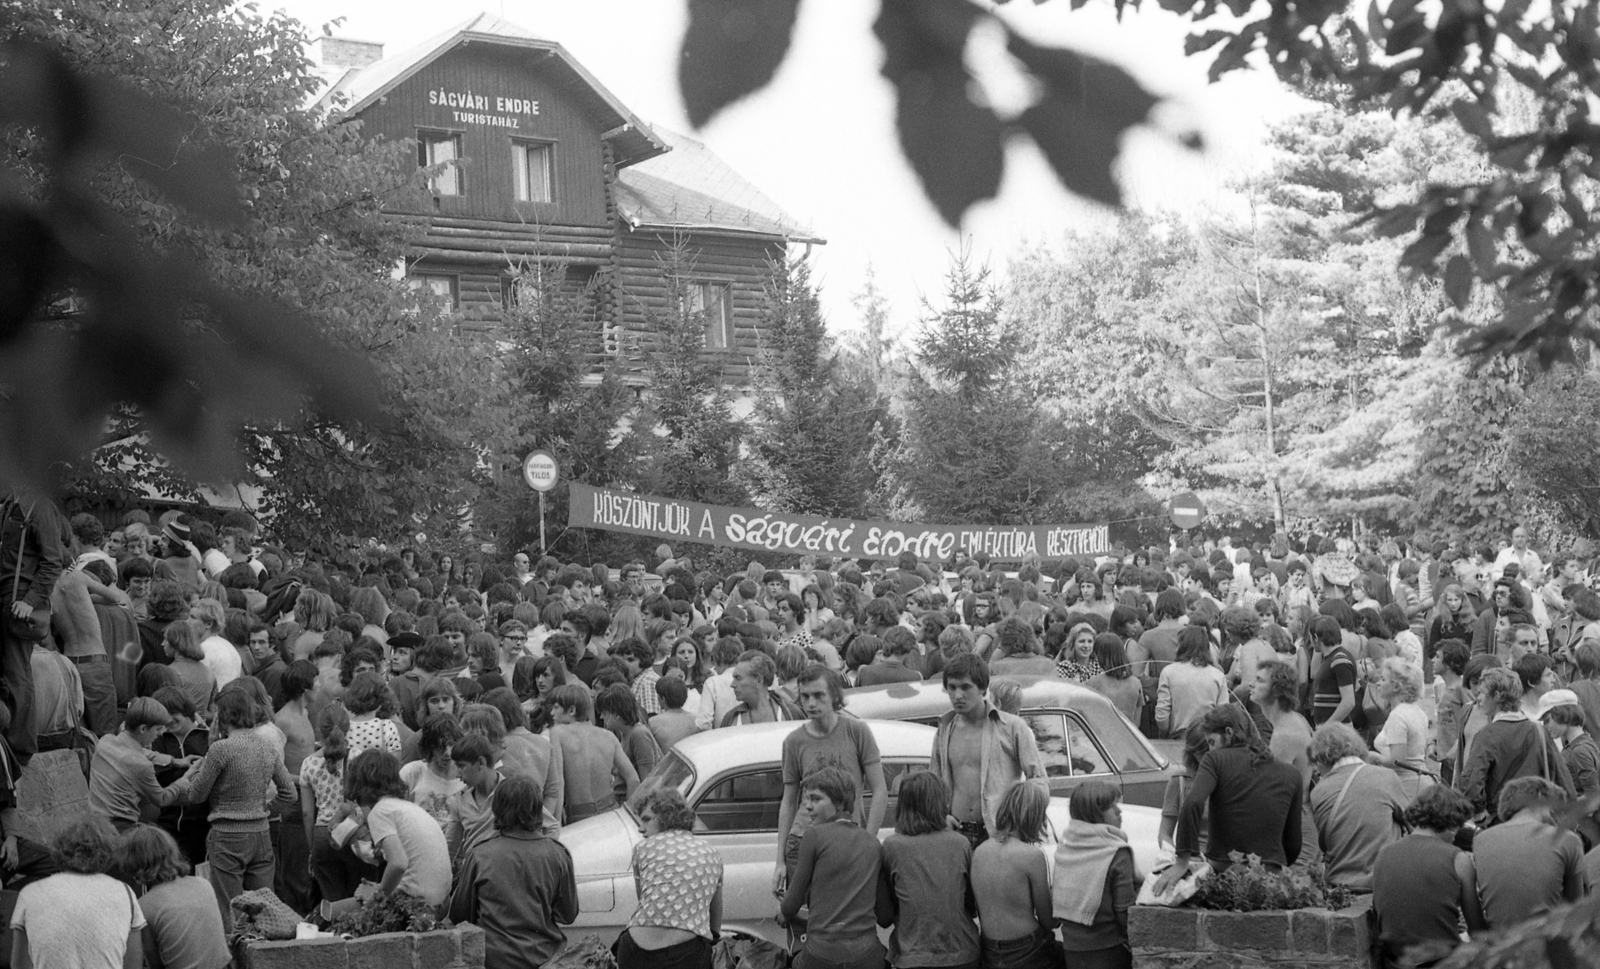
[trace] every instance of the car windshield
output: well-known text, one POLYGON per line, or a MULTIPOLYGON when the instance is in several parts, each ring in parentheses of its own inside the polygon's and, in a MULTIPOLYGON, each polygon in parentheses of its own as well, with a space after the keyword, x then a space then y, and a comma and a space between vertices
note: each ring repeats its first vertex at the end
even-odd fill
POLYGON ((654 791, 664 789, 674 789, 686 797, 693 786, 695 773, 692 766, 675 751, 669 751, 640 783, 626 805, 629 812, 637 817, 636 805, 642 802, 644 798, 654 791))

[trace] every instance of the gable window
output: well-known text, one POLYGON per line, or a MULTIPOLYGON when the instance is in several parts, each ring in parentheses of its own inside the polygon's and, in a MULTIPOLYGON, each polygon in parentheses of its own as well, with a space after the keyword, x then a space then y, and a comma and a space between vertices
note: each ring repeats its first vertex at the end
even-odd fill
POLYGON ((733 347, 733 319, 731 301, 731 286, 726 283, 696 281, 687 284, 688 313, 704 314, 705 326, 705 345, 707 349, 724 350, 733 347))
POLYGON ((455 274, 411 272, 406 277, 407 286, 414 291, 426 291, 446 303, 451 310, 459 309, 459 289, 458 278, 455 274))
POLYGON ((553 171, 554 145, 547 142, 531 142, 513 141, 513 156, 516 200, 522 202, 550 203, 554 201, 554 175, 553 171))
POLYGON ((444 164, 449 165, 429 179, 429 189, 437 196, 458 196, 464 194, 464 186, 459 163, 461 158, 461 136, 455 133, 421 130, 418 134, 418 162, 420 167, 431 167, 444 164))

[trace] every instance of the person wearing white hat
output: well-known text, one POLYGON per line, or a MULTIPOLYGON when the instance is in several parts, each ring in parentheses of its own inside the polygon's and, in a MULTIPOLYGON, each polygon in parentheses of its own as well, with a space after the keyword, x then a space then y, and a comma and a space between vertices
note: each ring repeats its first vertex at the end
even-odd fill
MULTIPOLYGON (((1539 697, 1538 718, 1561 747, 1563 758, 1579 798, 1600 792, 1600 745, 1587 733, 1587 715, 1576 693, 1567 689, 1555 689, 1539 697)), ((1578 828, 1591 844, 1600 843, 1600 823, 1592 813, 1581 819, 1578 828)))

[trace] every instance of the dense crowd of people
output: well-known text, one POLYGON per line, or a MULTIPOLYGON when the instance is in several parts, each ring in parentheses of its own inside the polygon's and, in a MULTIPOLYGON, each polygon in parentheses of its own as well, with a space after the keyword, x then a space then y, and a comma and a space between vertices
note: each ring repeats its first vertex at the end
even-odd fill
MULTIPOLYGON (((801 560, 796 568, 713 573, 661 546, 652 563, 581 566, 518 551, 507 558, 372 546, 321 556, 275 546, 250 515, 126 514, 111 528, 93 513, 63 517, 48 500, 8 499, 0 508, 0 721, 0 868, 22 896, 12 921, 34 964, 110 965, 144 951, 165 966, 226 966, 233 898, 267 887, 300 915, 326 902, 399 894, 486 929, 488 966, 538 965, 557 953, 578 910, 574 873, 560 830, 631 799, 666 751, 699 732, 783 720, 803 722, 784 741, 774 904, 805 966, 1129 966, 1127 913, 1140 886, 1115 786, 1091 781, 1074 788, 1067 832, 1047 854, 1045 766, 1011 677, 1054 676, 1102 693, 1147 736, 1182 741, 1184 770, 1170 785, 1161 829, 1174 863, 1154 875, 1157 895, 1243 852, 1273 867, 1322 865, 1331 884, 1372 894, 1387 961, 1399 966, 1409 945, 1454 943, 1463 931, 1508 925, 1585 894, 1600 865, 1594 800, 1600 781, 1600 603, 1576 557, 1543 564, 1520 527, 1501 548, 1318 539, 1124 549, 1077 561, 1001 565, 959 552, 951 562, 801 560), (871 729, 842 711, 847 687, 938 679, 951 700, 924 770, 900 779, 893 836, 878 844, 889 794, 871 729), (16 836, 15 783, 38 752, 71 749, 84 760, 92 817, 67 825, 49 848, 16 836), (183 921, 203 895, 216 918, 183 921)), ((633 861, 641 904, 616 948, 620 966, 708 966, 721 915, 722 860, 692 834, 693 814, 676 791, 647 786, 632 803, 644 836, 633 861)))

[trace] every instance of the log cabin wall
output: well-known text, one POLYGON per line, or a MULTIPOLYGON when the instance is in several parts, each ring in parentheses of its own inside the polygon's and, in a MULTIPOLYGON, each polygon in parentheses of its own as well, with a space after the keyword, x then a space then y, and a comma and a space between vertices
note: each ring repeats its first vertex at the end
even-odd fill
MULTIPOLYGON (((741 231, 738 226, 678 225, 676 191, 723 211, 731 204, 703 194, 705 186, 668 184, 655 195, 633 184, 628 205, 647 204, 661 224, 632 221, 618 198, 618 172, 647 161, 667 147, 646 125, 616 121, 632 117, 584 73, 548 49, 534 49, 513 39, 499 45, 489 33, 508 30, 507 38, 522 38, 518 28, 485 16, 469 23, 462 40, 388 84, 357 113, 369 138, 418 139, 433 135, 459 139, 458 192, 424 191, 390 208, 392 216, 416 224, 420 231, 407 261, 407 274, 449 291, 464 327, 491 331, 503 324, 511 280, 519 265, 535 259, 561 273, 561 289, 584 300, 593 334, 590 365, 595 372, 616 361, 631 381, 644 382, 640 361, 631 351, 648 336, 650 314, 666 312, 669 288, 664 264, 676 240, 688 254, 683 276, 693 283, 725 288, 727 309, 717 346, 707 348, 731 384, 746 385, 762 343, 761 299, 773 263, 786 257, 786 240, 770 231, 741 231), (551 202, 521 201, 517 193, 516 146, 530 143, 551 145, 551 202)), ((706 180, 726 185, 731 171, 706 180)), ((419 148, 419 165, 427 162, 426 148, 419 148)), ((665 185, 659 173, 651 184, 665 185)))

